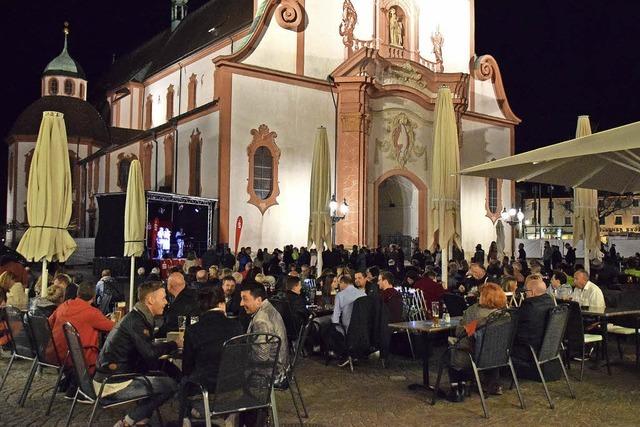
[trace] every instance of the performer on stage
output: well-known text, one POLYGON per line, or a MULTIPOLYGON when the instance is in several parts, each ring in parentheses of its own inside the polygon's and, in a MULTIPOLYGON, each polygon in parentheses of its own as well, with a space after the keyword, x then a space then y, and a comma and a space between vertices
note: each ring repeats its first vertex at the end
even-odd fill
POLYGON ((167 227, 164 232, 163 247, 163 257, 164 255, 165 254, 170 253, 170 246, 171 230, 167 227))
POLYGON ((164 227, 159 227, 157 234, 156 240, 157 254, 157 258, 162 260, 163 256, 163 243, 164 239, 165 229, 164 227))
POLYGON ((184 256, 184 240, 185 236, 183 228, 181 227, 175 234, 175 236, 177 243, 178 248, 177 253, 177 258, 183 258, 184 256))

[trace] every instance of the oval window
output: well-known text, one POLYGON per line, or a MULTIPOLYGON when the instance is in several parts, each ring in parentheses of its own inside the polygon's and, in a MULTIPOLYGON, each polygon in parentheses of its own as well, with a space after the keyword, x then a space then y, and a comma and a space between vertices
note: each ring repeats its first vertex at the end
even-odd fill
POLYGON ((253 189, 256 195, 262 200, 267 199, 271 194, 273 186, 273 157, 268 147, 262 146, 255 151, 254 158, 253 189))

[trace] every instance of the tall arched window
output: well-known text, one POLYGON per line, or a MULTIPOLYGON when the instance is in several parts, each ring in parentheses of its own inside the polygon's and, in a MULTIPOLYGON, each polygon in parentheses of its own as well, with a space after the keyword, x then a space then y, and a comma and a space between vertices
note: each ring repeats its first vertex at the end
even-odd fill
POLYGON ((173 118, 174 112, 174 87, 173 85, 169 85, 166 96, 166 120, 168 121, 173 118))
POLYGON ((147 97, 145 105, 145 129, 150 129, 152 126, 152 113, 153 97, 150 93, 147 97))
POLYGON ((57 79, 53 78, 52 77, 49 81, 49 94, 52 95, 57 95, 58 93, 59 88, 57 79))
POLYGON ((486 178, 485 184, 486 188, 486 196, 485 203, 486 217, 490 218, 494 224, 499 219, 503 207, 502 204, 502 198, 501 189, 503 180, 494 178, 486 178))
POLYGON ((265 146, 261 146, 256 151, 254 155, 253 170, 253 189, 256 195, 262 200, 268 199, 272 191, 273 181, 272 183, 273 175, 273 157, 269 149, 265 146))
POLYGON ((193 73, 189 79, 188 88, 188 101, 187 110, 191 110, 195 108, 196 106, 196 102, 197 80, 197 75, 193 73))
POLYGON ((276 198, 279 194, 278 171, 278 167, 280 155, 280 151, 275 142, 277 136, 276 132, 270 131, 267 125, 263 124, 257 129, 252 129, 253 140, 247 149, 249 165, 249 176, 247 190, 249 197, 248 203, 255 205, 260 210, 262 214, 270 207, 277 204, 276 198))
POLYGON ((64 91, 65 95, 73 95, 74 91, 74 82, 70 79, 66 79, 64 82, 64 91))

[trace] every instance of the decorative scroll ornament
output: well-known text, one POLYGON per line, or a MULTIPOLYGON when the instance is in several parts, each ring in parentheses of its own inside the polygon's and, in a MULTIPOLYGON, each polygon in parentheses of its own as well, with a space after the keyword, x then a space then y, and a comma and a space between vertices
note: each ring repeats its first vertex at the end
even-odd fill
POLYGON ((301 5, 299 4, 297 0, 281 0, 275 12, 276 21, 282 28, 294 31, 299 31, 302 27, 304 16, 304 12, 301 5))
POLYGON ((376 143, 382 153, 386 153, 388 158, 396 161, 400 167, 405 167, 406 163, 413 158, 419 158, 425 154, 427 148, 422 144, 415 141, 415 129, 419 126, 409 119, 405 113, 400 113, 390 119, 387 119, 387 125, 386 130, 388 134, 388 139, 384 141, 376 140, 376 143))
POLYGON ((339 28, 339 33, 342 37, 343 43, 347 48, 351 48, 353 46, 354 38, 353 34, 357 20, 358 16, 356 11, 353 5, 350 0, 344 0, 343 6, 343 10, 342 21, 339 28))

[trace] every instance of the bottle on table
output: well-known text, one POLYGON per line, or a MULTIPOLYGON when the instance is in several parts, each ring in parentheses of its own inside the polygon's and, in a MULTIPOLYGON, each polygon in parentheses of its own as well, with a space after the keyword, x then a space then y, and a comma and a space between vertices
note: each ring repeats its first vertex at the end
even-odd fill
POLYGON ((450 322, 450 315, 447 308, 445 303, 443 301, 442 306, 442 320, 444 324, 449 324, 450 322))

